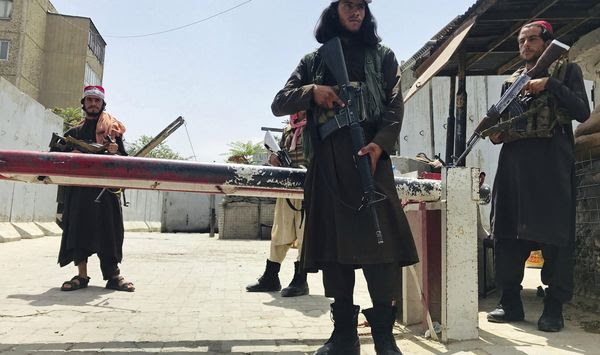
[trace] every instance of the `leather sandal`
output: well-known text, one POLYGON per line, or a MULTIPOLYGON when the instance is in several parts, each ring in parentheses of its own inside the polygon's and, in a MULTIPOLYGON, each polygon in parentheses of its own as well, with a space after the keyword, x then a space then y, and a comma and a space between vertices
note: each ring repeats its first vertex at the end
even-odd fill
POLYGON ((67 281, 64 282, 61 287, 61 291, 72 291, 80 289, 87 288, 90 278, 91 277, 82 277, 78 275, 75 275, 71 280, 67 281))
POLYGON ((125 281, 125 279, 121 276, 119 276, 115 278, 111 278, 107 281, 106 288, 119 291, 132 292, 136 289, 135 288, 132 282, 125 281))

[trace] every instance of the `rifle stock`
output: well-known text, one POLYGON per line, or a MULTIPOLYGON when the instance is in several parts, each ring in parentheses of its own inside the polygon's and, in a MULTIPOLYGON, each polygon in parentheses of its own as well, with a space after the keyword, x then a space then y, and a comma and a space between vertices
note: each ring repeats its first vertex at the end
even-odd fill
POLYGON ((548 67, 566 53, 571 47, 557 40, 553 40, 544 51, 538 59, 533 67, 526 72, 522 73, 508 89, 503 94, 499 101, 490 107, 483 119, 478 124, 468 142, 464 152, 459 157, 454 159, 454 166, 458 165, 469 153, 478 141, 492 133, 498 132, 506 127, 498 127, 498 130, 492 128, 497 126, 501 116, 506 109, 518 96, 528 82, 546 71, 548 67))

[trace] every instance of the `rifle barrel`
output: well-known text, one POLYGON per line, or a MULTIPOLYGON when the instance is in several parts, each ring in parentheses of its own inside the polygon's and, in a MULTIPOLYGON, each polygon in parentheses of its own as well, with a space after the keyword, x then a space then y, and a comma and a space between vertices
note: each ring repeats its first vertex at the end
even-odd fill
POLYGON ((178 128, 185 123, 185 122, 182 116, 180 116, 176 119, 164 129, 154 138, 147 144, 134 154, 135 157, 143 157, 149 154, 151 150, 160 144, 178 128))

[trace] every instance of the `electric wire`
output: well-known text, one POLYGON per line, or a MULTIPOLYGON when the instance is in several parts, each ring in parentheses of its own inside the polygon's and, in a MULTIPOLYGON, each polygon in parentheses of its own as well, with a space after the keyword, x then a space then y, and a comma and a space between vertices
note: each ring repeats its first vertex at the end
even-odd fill
POLYGON ((232 11, 249 3, 254 0, 248 0, 222 11, 191 23, 169 29, 161 31, 151 33, 135 35, 105 35, 106 37, 113 38, 138 38, 152 36, 172 32, 195 25, 209 20, 224 14, 232 11))
POLYGON ((194 160, 195 161, 197 161, 197 157, 191 140, 188 129, 187 128, 187 123, 188 122, 184 121, 184 126, 189 143, 191 148, 194 160))

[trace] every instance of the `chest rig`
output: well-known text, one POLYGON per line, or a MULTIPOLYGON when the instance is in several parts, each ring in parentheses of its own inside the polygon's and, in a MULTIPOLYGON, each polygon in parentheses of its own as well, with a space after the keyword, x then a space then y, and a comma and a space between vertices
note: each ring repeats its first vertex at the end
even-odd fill
MULTIPOLYGON (((537 95, 533 95, 522 93, 517 97, 516 101, 519 107, 510 109, 501 116, 500 122, 508 125, 508 129, 504 132, 503 139, 504 143, 507 143, 522 139, 535 138, 549 138, 553 136, 557 128, 571 124, 572 118, 566 109, 559 106, 557 98, 546 89, 537 95)), ((558 60, 551 69, 552 72, 551 77, 563 82, 566 76, 568 60, 564 58, 558 60)), ((526 68, 521 68, 514 73, 505 83, 508 88, 526 68)))
MULTIPOLYGON (((364 66, 365 76, 365 82, 351 82, 352 87, 361 92, 360 109, 361 114, 360 117, 361 121, 374 122, 379 122, 385 110, 385 87, 387 87, 382 70, 383 62, 383 58, 391 50, 387 47, 379 44, 375 47, 366 49, 364 66)), ((329 110, 318 107, 314 107, 310 110, 312 118, 306 123, 309 125, 316 124, 320 132, 321 139, 325 139, 330 134, 337 129, 345 127, 344 122, 336 122, 335 119, 336 112, 333 108, 329 110)), ((325 64, 322 58, 318 55, 318 50, 305 56, 305 60, 308 71, 308 82, 323 86, 325 79, 325 64)), ((309 134, 304 136, 304 151, 307 158, 312 156, 312 145, 309 134)), ((338 88, 334 85, 333 89, 337 92, 338 88)))

